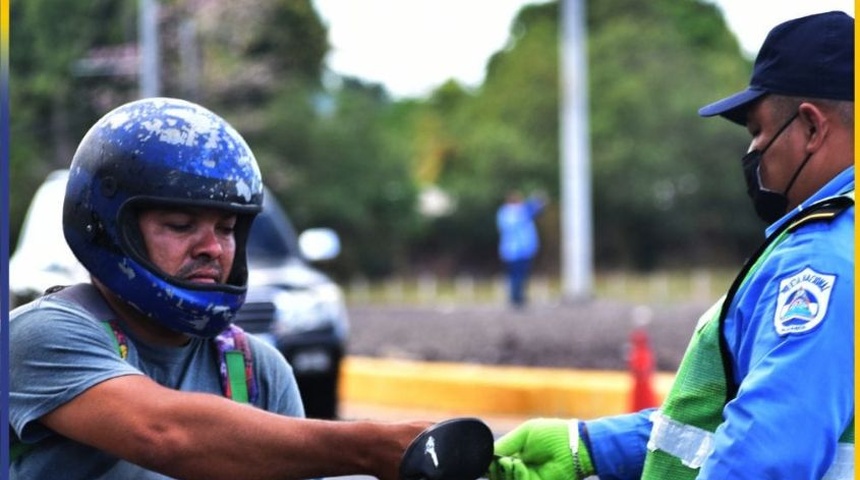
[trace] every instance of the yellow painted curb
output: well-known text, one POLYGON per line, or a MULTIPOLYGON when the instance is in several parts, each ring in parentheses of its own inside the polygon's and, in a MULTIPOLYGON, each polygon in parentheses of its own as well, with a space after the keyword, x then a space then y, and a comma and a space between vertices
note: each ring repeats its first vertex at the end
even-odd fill
MULTIPOLYGON (((403 408, 435 409, 464 414, 501 414, 590 418, 630 411, 630 394, 632 380, 627 372, 501 366, 388 359, 349 356, 344 360, 339 388, 341 401, 375 404, 403 408)), ((667 394, 674 376, 667 373, 655 373, 654 388, 659 401, 667 394)))

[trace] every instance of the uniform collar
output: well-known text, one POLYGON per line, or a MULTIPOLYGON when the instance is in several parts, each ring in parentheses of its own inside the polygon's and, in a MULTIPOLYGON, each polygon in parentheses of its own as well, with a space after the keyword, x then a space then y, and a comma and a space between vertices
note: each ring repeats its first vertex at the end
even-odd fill
POLYGON ((790 218, 800 211, 824 199, 844 194, 854 189, 854 166, 850 166, 837 175, 811 196, 799 205, 772 224, 766 230, 766 235, 769 236, 790 218))

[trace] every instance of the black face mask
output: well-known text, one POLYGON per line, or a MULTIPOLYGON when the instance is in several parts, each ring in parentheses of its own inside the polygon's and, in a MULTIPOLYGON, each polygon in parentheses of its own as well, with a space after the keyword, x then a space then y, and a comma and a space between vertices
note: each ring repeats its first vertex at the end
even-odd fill
POLYGON ((760 164, 764 154, 782 133, 797 117, 800 112, 796 112, 777 132, 762 150, 751 150, 742 158, 742 165, 747 186, 747 192, 753 203, 757 215, 768 224, 775 222, 786 213, 788 202, 787 195, 802 170, 811 156, 811 154, 807 156, 795 172, 784 192, 780 193, 766 189, 762 186, 760 176, 760 164))

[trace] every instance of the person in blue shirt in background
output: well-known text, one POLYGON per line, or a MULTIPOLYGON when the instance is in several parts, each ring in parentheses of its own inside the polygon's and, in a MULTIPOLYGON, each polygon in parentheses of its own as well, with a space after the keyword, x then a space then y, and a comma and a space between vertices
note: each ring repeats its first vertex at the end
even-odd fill
POLYGON ((495 443, 495 458, 487 474, 491 480, 579 480, 594 476, 603 479, 677 480, 682 479, 854 479, 854 19, 842 12, 828 12, 790 20, 772 29, 755 60, 749 88, 700 109, 701 117, 720 116, 746 127, 753 141, 740 163, 756 213, 767 223, 766 240, 741 271, 726 295, 701 317, 673 385, 660 408, 584 421, 573 419, 529 419, 495 443))
POLYGON ((502 261, 505 265, 509 284, 509 303, 516 308, 521 308, 525 306, 528 279, 532 262, 539 249, 539 237, 535 219, 544 209, 547 203, 544 195, 534 194, 525 199, 520 191, 512 190, 507 195, 505 203, 498 209, 496 216, 496 222, 499 235, 499 254, 502 261))

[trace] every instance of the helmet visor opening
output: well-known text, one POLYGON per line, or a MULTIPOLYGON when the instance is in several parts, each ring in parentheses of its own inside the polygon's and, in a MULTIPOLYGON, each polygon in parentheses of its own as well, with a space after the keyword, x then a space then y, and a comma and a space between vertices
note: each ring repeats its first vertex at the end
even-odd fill
POLYGON ((180 288, 204 291, 211 290, 238 293, 245 291, 248 277, 246 250, 247 239, 251 223, 260 207, 255 205, 226 205, 222 202, 211 202, 195 200, 178 200, 172 199, 137 197, 125 202, 118 212, 118 226, 120 245, 127 255, 152 273, 169 283, 180 288), (235 249, 234 256, 229 275, 225 282, 212 284, 191 282, 167 273, 155 264, 150 257, 140 226, 140 214, 154 209, 184 211, 192 212, 198 209, 210 209, 237 215, 233 230, 235 249))

